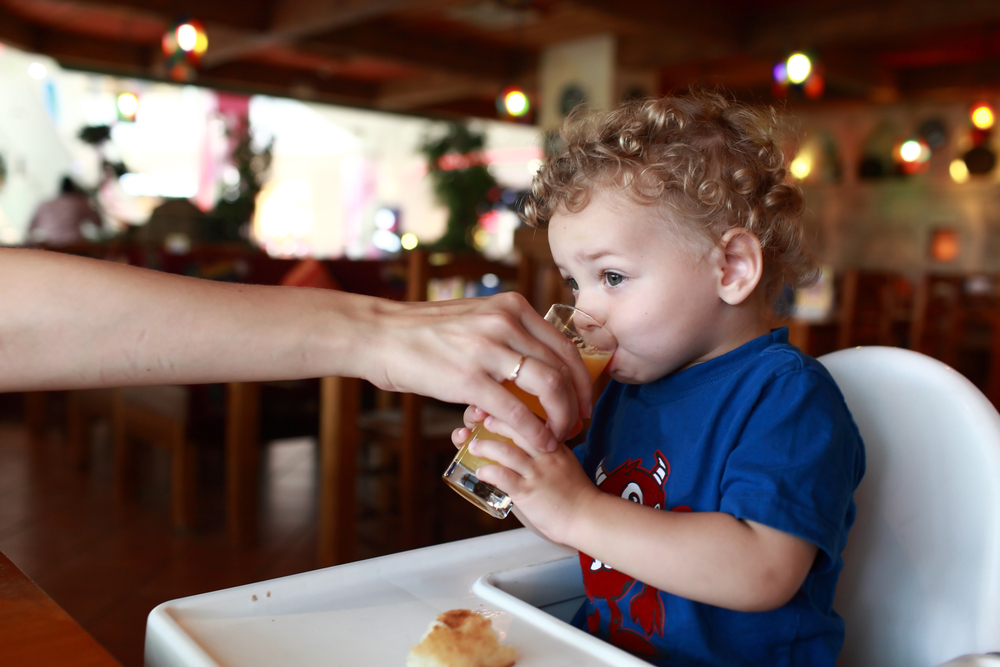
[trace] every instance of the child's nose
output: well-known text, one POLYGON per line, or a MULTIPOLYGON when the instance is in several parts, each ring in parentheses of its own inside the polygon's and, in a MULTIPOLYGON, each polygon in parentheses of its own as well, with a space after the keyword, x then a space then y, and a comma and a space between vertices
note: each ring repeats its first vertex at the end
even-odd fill
POLYGON ((580 292, 577 297, 575 305, 576 308, 583 311, 599 324, 602 326, 606 323, 606 314, 598 299, 593 298, 582 292, 580 292))

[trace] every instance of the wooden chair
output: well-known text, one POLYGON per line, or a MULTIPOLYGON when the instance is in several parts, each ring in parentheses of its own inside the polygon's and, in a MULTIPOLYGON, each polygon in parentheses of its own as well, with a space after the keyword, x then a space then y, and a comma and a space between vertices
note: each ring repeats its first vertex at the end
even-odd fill
POLYGON ((114 458, 114 483, 116 495, 122 499, 132 498, 136 489, 135 453, 134 442, 138 440, 169 450, 171 457, 171 519, 175 529, 182 530, 193 527, 195 506, 195 453, 186 436, 188 416, 188 395, 186 387, 168 386, 122 388, 114 390, 113 408, 114 458))
POLYGON ((89 428, 96 422, 102 420, 113 422, 114 406, 114 389, 91 389, 70 391, 67 396, 67 434, 68 454, 72 465, 78 468, 88 467, 89 462, 89 428))
POLYGON ((935 358, 956 369, 995 400, 998 395, 989 386, 996 385, 996 392, 1000 392, 1000 381, 994 368, 1000 370, 997 328, 1000 324, 1000 277, 986 274, 963 275, 959 274, 927 274, 919 281, 915 303, 911 338, 914 342, 914 349, 935 358))
POLYGON ((862 271, 853 268, 840 276, 838 292, 839 304, 837 313, 838 327, 837 349, 866 345, 876 345, 900 347, 909 347, 910 324, 913 306, 913 289, 910 281, 903 276, 893 273, 862 271))
POLYGON ((554 262, 547 239, 547 230, 522 227, 515 231, 514 244, 519 254, 519 270, 517 290, 531 303, 540 314, 544 314, 553 303, 573 304, 573 297, 554 262))
MULTIPOLYGON (((383 442, 395 455, 394 473, 390 483, 395 495, 390 504, 396 523, 393 533, 396 544, 382 546, 388 550, 409 549, 429 542, 430 520, 425 504, 429 491, 423 480, 439 480, 429 466, 434 450, 450 454, 455 450, 450 441, 451 430, 462 425, 461 417, 464 406, 450 407, 414 394, 400 394, 396 406, 387 407, 384 400, 376 400, 377 409, 360 413, 360 383, 342 378, 324 378, 321 390, 321 480, 319 520, 319 563, 324 566, 349 561, 355 557, 358 531, 357 517, 361 509, 356 498, 357 488, 358 454, 364 443, 383 442)), ((477 281, 492 272, 500 280, 516 285, 519 275, 518 267, 489 261, 477 256, 432 256, 422 250, 413 250, 407 256, 407 301, 426 301, 431 281, 457 278, 477 281)))
POLYGON ((27 432, 29 436, 32 440, 36 440, 44 435, 47 425, 47 399, 50 392, 40 391, 24 392, 24 421, 27 432))

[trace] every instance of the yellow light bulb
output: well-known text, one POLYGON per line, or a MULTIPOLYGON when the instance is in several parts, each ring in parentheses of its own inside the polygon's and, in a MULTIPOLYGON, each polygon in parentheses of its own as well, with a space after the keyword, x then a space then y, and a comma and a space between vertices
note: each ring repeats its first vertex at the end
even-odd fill
POLYGON ((992 110, 987 104, 978 104, 973 110, 971 114, 971 119, 975 127, 981 130, 985 130, 991 128, 994 123, 994 115, 992 110))
POLYGON ((198 41, 198 33, 196 28, 188 22, 177 27, 176 31, 177 41, 180 49, 186 52, 193 51, 197 45, 198 41))
POLYGON ((128 93, 122 93, 117 100, 117 107, 121 114, 126 117, 131 117, 136 113, 138 106, 138 101, 135 95, 128 93))
POLYGON ((418 239, 415 234, 411 233, 405 233, 401 238, 401 244, 403 248, 407 250, 411 250, 417 247, 418 243, 418 239))
POLYGON ((900 148, 900 155, 903 160, 907 162, 915 162, 921 157, 921 146, 919 142, 911 139, 903 143, 900 148))
POLYGON ((529 105, 528 100, 525 94, 521 91, 517 90, 513 90, 506 95, 504 99, 505 108, 510 115, 515 116, 521 116, 528 112, 529 105))
POLYGON ((968 182, 970 178, 970 174, 967 165, 963 159, 959 158, 954 160, 950 163, 949 170, 950 175, 953 181, 960 184, 968 182))
POLYGON ((805 54, 799 53, 795 53, 789 57, 786 64, 788 79, 795 84, 801 84, 808 78, 811 72, 811 61, 805 54))
POLYGON ((793 176, 798 179, 801 180, 805 179, 811 171, 811 161, 803 157, 798 157, 793 160, 790 166, 790 170, 793 176))

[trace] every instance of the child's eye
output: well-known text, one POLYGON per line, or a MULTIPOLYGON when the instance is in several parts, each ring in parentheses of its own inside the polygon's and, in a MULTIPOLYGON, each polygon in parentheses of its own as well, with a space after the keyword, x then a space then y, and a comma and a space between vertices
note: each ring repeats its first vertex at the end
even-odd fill
POLYGON ((571 277, 567 277, 564 281, 567 286, 573 291, 578 291, 578 287, 577 283, 575 279, 571 277))
POLYGON ((606 272, 604 275, 605 280, 607 285, 613 287, 620 285, 624 281, 624 277, 620 274, 613 272, 606 272))

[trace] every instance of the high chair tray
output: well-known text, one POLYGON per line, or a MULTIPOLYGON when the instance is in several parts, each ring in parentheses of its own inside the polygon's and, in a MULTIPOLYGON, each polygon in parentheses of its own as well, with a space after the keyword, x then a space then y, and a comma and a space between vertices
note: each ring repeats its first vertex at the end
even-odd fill
POLYGON ((165 602, 152 610, 147 621, 145 659, 147 667, 287 666, 404 666, 409 649, 419 642, 438 613, 451 609, 468 608, 490 618, 503 643, 516 647, 518 667, 643 666, 644 662, 566 624, 583 596, 578 560, 524 528, 165 602))

